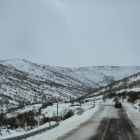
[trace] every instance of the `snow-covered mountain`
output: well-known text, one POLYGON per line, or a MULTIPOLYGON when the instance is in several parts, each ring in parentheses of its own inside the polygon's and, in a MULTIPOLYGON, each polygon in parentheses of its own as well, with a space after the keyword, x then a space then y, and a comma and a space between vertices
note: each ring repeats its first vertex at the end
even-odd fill
POLYGON ((13 59, 15 60, 8 60, 0 61, 1 64, 6 66, 13 67, 21 71, 27 72, 28 73, 32 75, 36 75, 42 78, 44 78, 60 84, 77 86, 77 84, 81 86, 84 86, 81 84, 86 84, 86 86, 93 86, 94 84, 94 83, 86 78, 74 73, 72 69, 69 68, 55 67, 50 66, 46 65, 39 64, 33 63, 24 59, 23 60, 17 59, 13 59), (65 78, 70 79, 68 80, 64 80, 65 78))
POLYGON ((49 101, 54 101, 63 99, 64 100, 71 100, 81 96, 87 94, 90 89, 88 86, 64 74, 56 73, 52 70, 52 74, 54 73, 55 74, 51 76, 53 77, 52 79, 45 76, 36 75, 36 73, 28 73, 24 71, 19 70, 12 67, 5 66, 1 64, 0 65, 0 105, 3 109, 5 104, 5 108, 16 106, 20 103, 21 105, 25 103, 25 102, 29 104, 32 103, 37 103, 49 101))
POLYGON ((78 74, 84 77, 85 77, 91 81, 92 81, 96 83, 95 88, 102 87, 103 87, 109 84, 124 78, 128 76, 130 76, 139 72, 140 72, 140 66, 93 66, 91 67, 87 67, 77 68, 73 69, 74 73, 78 74))
MULTIPOLYGON (((29 73, 33 75, 37 75, 41 77, 41 76, 45 78, 51 79, 53 81, 61 83, 60 82, 60 78, 57 77, 57 74, 61 74, 67 77, 67 76, 72 78, 75 80, 81 81, 83 83, 95 88, 102 87, 103 87, 113 82, 124 78, 125 77, 130 76, 139 72, 140 72, 140 66, 93 66, 89 67, 71 68, 57 67, 46 65, 39 64, 30 62, 30 61, 23 59, 11 59, 9 60, 0 60, 0 63, 3 65, 16 68, 16 69, 29 73)), ((66 81, 61 81, 62 83, 67 84, 66 81)), ((73 84, 75 84, 74 82, 73 84)))
POLYGON ((0 98, 1 102, 14 105, 18 104, 20 102, 32 103, 36 102, 49 101, 54 101, 62 99, 65 100, 71 100, 87 94, 100 87, 103 87, 115 81, 140 72, 140 67, 133 67, 105 66, 95 66, 89 67, 73 68, 69 68, 57 67, 33 63, 27 60, 23 59, 12 59, 8 60, 0 60, 0 84, 1 88, 0 91, 0 98))
POLYGON ((127 99, 131 98, 132 103, 133 102, 138 99, 138 95, 140 95, 140 71, 139 73, 129 76, 110 84, 104 87, 102 87, 93 92, 92 92, 85 96, 90 97, 101 95, 103 95, 105 97, 114 97, 119 96, 121 98, 127 98, 127 99))

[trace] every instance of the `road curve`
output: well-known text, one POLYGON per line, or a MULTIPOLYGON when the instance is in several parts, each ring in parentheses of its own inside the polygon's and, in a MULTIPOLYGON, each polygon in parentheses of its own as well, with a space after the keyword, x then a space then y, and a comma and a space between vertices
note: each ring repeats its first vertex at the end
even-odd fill
POLYGON ((58 139, 59 140, 140 140, 140 137, 139 132, 127 117, 127 116, 124 109, 115 109, 114 106, 105 106, 101 105, 97 112, 94 113, 94 114, 88 122, 86 122, 77 128, 66 135, 58 139))

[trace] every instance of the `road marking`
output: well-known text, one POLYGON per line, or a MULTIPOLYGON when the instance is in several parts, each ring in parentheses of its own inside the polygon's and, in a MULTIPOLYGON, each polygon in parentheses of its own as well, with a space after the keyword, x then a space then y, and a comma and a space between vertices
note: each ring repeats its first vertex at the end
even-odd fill
POLYGON ((108 121, 107 126, 105 130, 103 135, 102 140, 104 140, 107 130, 107 128, 108 128, 110 119, 108 119, 108 121))

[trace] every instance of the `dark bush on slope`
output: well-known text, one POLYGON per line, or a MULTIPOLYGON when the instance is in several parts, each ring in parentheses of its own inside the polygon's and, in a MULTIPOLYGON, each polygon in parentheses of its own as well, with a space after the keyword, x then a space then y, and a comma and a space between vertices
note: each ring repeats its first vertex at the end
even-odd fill
POLYGON ((116 97, 126 99, 124 98, 128 97, 128 102, 132 102, 132 103, 136 100, 138 99, 138 95, 140 95, 140 92, 136 92, 132 91, 128 92, 124 91, 126 92, 119 93, 115 94, 117 93, 112 93, 105 96, 108 98, 115 98, 116 97))
POLYGON ((109 98, 112 98, 116 96, 116 93, 110 93, 112 94, 109 94, 105 97, 109 98))
POLYGON ((34 111, 30 111, 28 112, 27 112, 20 114, 16 117, 17 119, 18 126, 22 127, 22 129, 25 125, 26 122, 27 126, 31 126, 32 129, 34 125, 35 127, 37 125, 37 121, 34 119, 35 113, 34 111))
POLYGON ((6 128, 9 124, 11 129, 12 129, 20 127, 23 128, 26 126, 31 126, 31 129, 35 126, 37 125, 37 121, 34 119, 35 113, 32 111, 28 111, 30 112, 21 113, 23 114, 18 114, 17 117, 11 118, 6 118, 5 114, 0 114, 0 127, 5 126, 6 128))
POLYGON ((8 126, 9 124, 11 129, 15 129, 18 128, 18 124, 17 123, 16 118, 8 118, 6 123, 8 126))
POLYGON ((133 104, 134 101, 139 99, 138 95, 140 95, 140 92, 131 92, 127 94, 129 96, 128 101, 128 102, 132 102, 133 104))
POLYGON ((67 119, 73 116, 74 114, 75 113, 71 110, 70 110, 62 117, 62 121, 63 120, 67 119))
POLYGON ((51 106, 54 104, 50 102, 46 102, 48 103, 43 103, 42 106, 42 108, 47 108, 45 107, 51 106))
POLYGON ((0 115, 0 127, 4 126, 6 123, 5 119, 6 119, 5 115, 6 114, 2 113, 0 115))

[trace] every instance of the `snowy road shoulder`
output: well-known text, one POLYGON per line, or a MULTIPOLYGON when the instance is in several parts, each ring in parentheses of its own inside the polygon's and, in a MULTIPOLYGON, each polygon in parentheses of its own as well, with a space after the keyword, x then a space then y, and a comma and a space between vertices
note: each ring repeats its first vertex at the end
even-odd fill
POLYGON ((85 112, 81 115, 76 115, 62 122, 61 122, 59 126, 51 130, 41 134, 42 135, 36 135, 35 137, 31 137, 26 140, 40 140, 38 139, 45 140, 54 140, 62 136, 67 134, 69 132, 76 128, 81 124, 89 120, 92 115, 98 110, 99 106, 97 104, 95 107, 85 112))
POLYGON ((132 104, 127 103, 123 103, 123 106, 129 118, 138 129, 140 130, 140 112, 132 106, 132 104))

